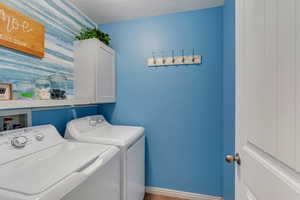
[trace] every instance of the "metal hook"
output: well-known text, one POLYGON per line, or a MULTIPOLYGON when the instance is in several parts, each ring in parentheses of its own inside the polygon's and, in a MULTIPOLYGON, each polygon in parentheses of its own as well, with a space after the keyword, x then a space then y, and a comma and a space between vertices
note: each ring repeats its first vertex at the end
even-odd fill
POLYGON ((155 54, 156 53, 152 52, 153 60, 154 65, 156 65, 156 61, 155 54))
POLYGON ((162 61, 164 65, 166 62, 165 56, 163 51, 162 52, 162 56, 163 58, 162 61))
POLYGON ((175 54, 174 56, 174 50, 172 50, 172 62, 174 65, 175 61, 175 56, 174 58, 175 54))
POLYGON ((192 61, 194 64, 195 60, 195 49, 193 47, 193 56, 192 61))

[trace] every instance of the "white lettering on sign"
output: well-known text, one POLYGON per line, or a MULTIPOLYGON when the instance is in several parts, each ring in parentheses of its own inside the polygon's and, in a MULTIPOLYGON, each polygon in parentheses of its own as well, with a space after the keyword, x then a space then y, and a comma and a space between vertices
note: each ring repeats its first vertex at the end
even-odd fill
POLYGON ((31 32, 34 30, 30 27, 30 23, 28 21, 24 21, 20 22, 17 18, 7 15, 4 9, 0 9, 0 20, 6 23, 6 31, 9 32, 22 31, 26 33, 31 32))
POLYGON ((27 47, 27 44, 23 42, 16 39, 14 39, 8 36, 1 34, 0 35, 0 39, 8 41, 13 43, 17 45, 21 45, 22 46, 27 47))

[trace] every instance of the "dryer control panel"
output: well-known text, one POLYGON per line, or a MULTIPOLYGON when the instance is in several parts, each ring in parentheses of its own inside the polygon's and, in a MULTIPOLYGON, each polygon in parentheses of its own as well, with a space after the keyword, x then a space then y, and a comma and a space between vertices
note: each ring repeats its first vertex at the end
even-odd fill
POLYGON ((23 156, 39 151, 61 143, 66 141, 60 136, 61 135, 57 132, 56 128, 50 125, 40 126, 21 129, 15 130, 10 131, 0 132, 0 165, 23 156))
MULTIPOLYGON (((70 122, 69 122, 67 126, 74 126, 79 133, 84 133, 89 132, 95 129, 96 128, 103 126, 109 125, 109 124, 102 115, 93 115, 95 116, 90 116, 73 120, 70 122)), ((69 134, 68 129, 67 127, 66 134, 67 138, 70 138, 68 137, 70 133, 69 134)))

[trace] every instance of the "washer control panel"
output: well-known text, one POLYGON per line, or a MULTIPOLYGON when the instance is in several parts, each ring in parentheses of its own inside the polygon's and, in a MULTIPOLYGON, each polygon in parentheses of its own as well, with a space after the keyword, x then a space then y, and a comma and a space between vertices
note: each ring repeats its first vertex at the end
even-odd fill
POLYGON ((45 125, 47 126, 43 126, 31 127, 22 129, 0 132, 0 164, 4 162, 9 162, 7 161, 13 160, 19 157, 26 156, 27 154, 31 154, 38 151, 42 150, 63 142, 66 142, 62 137, 57 131, 56 128, 50 125, 45 125))
POLYGON ((37 130, 30 128, 25 128, 27 129, 23 129, 12 131, 4 132, 0 133, 0 149, 5 145, 11 146, 15 148, 23 148, 27 145, 30 145, 35 142, 40 142, 44 140, 45 136, 45 135, 41 130, 37 130))
POLYGON ((86 133, 87 133, 95 129, 100 127, 109 125, 109 124, 102 115, 93 115, 95 116, 90 116, 78 119, 72 120, 72 121, 68 123, 66 132, 65 137, 68 138, 72 138, 69 128, 72 127, 74 127, 78 132, 83 134, 86 133))

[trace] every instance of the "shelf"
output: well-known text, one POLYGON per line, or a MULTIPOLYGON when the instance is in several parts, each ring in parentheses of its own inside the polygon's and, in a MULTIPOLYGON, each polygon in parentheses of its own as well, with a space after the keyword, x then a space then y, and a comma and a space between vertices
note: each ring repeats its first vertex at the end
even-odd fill
POLYGON ((91 101, 86 99, 74 99, 72 100, 20 100, 4 101, 0 101, 0 110, 10 109, 29 108, 33 108, 52 107, 65 106, 80 105, 84 105, 95 104, 91 101))

